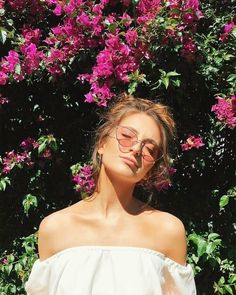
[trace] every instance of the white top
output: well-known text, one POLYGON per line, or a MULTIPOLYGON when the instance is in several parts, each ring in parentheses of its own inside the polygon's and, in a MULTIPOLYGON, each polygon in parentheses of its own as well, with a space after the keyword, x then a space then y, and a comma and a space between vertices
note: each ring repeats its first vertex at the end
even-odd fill
POLYGON ((119 246, 77 246, 65 249, 42 261, 37 259, 33 266, 28 280, 25 285, 27 295, 196 295, 196 290, 192 267, 188 264, 184 266, 172 260, 161 253, 151 249, 139 247, 119 246))

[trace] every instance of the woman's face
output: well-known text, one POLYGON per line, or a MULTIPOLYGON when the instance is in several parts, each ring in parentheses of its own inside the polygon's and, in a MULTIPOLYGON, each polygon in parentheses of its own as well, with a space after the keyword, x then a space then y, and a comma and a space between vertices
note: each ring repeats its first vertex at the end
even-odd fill
POLYGON ((155 163, 153 160, 154 159, 161 141, 160 129, 154 119, 143 112, 131 114, 121 120, 117 127, 112 130, 98 151, 102 156, 102 164, 103 164, 107 174, 115 178, 125 182, 134 184, 142 180, 155 163))

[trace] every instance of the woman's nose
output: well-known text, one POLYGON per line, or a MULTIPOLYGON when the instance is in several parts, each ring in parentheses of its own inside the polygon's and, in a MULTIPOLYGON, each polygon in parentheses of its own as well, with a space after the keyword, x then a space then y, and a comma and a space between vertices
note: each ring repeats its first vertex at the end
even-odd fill
POLYGON ((139 156, 140 156, 142 151, 142 143, 137 142, 137 143, 134 144, 134 145, 130 147, 130 151, 134 152, 132 153, 139 156))

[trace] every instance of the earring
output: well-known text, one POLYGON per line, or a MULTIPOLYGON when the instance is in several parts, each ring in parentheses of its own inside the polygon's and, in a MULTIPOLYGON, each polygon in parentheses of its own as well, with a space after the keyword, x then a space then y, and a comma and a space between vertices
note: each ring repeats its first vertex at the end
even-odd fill
POLYGON ((100 170, 102 162, 102 154, 99 154, 97 151, 96 159, 97 157, 97 162, 99 170, 100 170))

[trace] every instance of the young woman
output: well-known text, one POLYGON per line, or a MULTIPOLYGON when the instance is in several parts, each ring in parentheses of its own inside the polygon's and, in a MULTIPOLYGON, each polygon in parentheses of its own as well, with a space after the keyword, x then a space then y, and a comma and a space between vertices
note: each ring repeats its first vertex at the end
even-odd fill
POLYGON ((92 195, 67 208, 53 213, 43 219, 39 227, 38 240, 39 259, 35 261, 25 288, 28 295, 195 295, 196 291, 192 269, 190 265, 186 263, 186 240, 184 226, 178 218, 168 213, 157 210, 144 203, 134 196, 134 189, 137 184, 149 185, 168 176, 169 161, 168 144, 173 136, 175 129, 175 124, 167 106, 127 95, 123 95, 109 110, 106 115, 104 124, 99 127, 92 157, 96 183, 96 187, 92 195))

